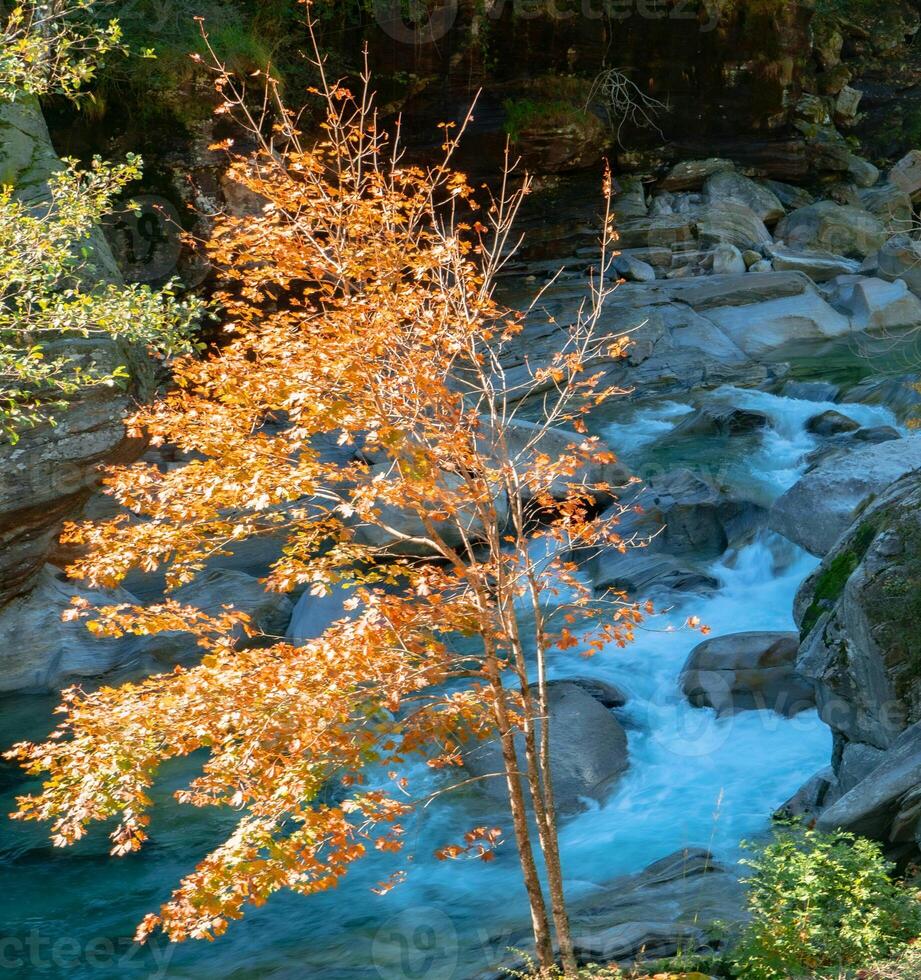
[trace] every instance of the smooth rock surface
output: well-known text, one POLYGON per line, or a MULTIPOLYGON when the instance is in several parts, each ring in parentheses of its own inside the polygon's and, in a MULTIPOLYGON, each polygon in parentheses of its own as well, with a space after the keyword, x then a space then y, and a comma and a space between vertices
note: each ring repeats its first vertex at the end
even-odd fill
POLYGON ((868 212, 849 206, 823 201, 794 211, 779 222, 775 232, 777 239, 795 248, 818 249, 849 257, 862 259, 871 252, 881 247, 886 238, 886 231, 878 218, 868 212))

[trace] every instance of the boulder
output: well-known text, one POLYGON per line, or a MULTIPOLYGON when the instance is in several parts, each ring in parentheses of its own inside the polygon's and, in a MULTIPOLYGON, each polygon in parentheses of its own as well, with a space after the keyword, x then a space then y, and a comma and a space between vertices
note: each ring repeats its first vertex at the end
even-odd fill
MULTIPOLYGON (((20 638, 16 644, 5 644, 0 652, 0 691, 53 692, 80 680, 104 677, 108 680, 134 678, 197 661, 204 653, 190 634, 174 631, 140 637, 98 638, 86 628, 85 621, 62 620, 62 614, 71 607, 71 599, 77 597, 97 606, 139 603, 135 596, 123 589, 92 589, 67 578, 62 571, 46 564, 29 594, 13 600, 0 613, 0 635, 20 638)), ((178 601, 217 615, 225 604, 250 615, 256 628, 273 637, 283 635, 291 614, 291 600, 277 593, 267 593, 256 579, 236 571, 213 570, 172 594, 178 601)))
POLYGON ((733 171, 735 167, 732 161, 718 158, 709 158, 701 160, 682 161, 674 165, 669 172, 659 183, 660 189, 666 191, 678 191, 697 190, 704 186, 707 179, 714 174, 723 171, 733 171))
MULTIPOLYGON (((853 123, 857 116, 863 93, 847 84, 843 84, 836 94, 834 109, 834 118, 836 123, 840 125, 847 125, 853 123)), ((875 183, 879 176, 878 168, 871 164, 867 164, 868 169, 867 173, 868 177, 872 174, 872 182, 875 183)), ((843 82, 844 76, 839 74, 838 79, 843 82)), ((872 184, 861 184, 861 186, 872 186, 872 184)))
POLYGON ((729 406, 722 407, 711 406, 699 409, 683 417, 669 434, 669 440, 682 439, 689 436, 736 436, 749 434, 770 426, 769 416, 763 412, 729 406))
POLYGON ((838 386, 830 382, 820 381, 786 381, 779 392, 785 397, 801 400, 819 402, 834 402, 837 398, 840 390, 838 386))
POLYGON ((878 277, 888 280, 902 279, 915 295, 921 296, 921 244, 907 235, 896 235, 885 242, 878 251, 878 277))
POLYGON ((760 252, 752 249, 747 249, 741 254, 746 268, 750 268, 757 263, 762 261, 763 257, 760 252))
POLYGON ((823 250, 793 248, 782 244, 775 244, 767 248, 775 269, 779 271, 801 271, 815 282, 826 282, 840 275, 856 274, 860 267, 858 261, 823 250))
MULTIPOLYGON (((851 153, 848 157, 847 172, 858 188, 871 188, 877 183, 880 174, 876 166, 863 158, 851 153)), ((852 118, 855 113, 850 113, 851 106, 845 104, 844 109, 838 113, 846 118, 852 118)), ((846 97, 843 91, 839 96, 837 103, 841 104, 846 97)), ((852 107, 856 110, 856 104, 852 107)), ((859 102, 859 92, 857 101, 859 102)))
POLYGON ((912 225, 914 216, 910 195, 889 182, 880 186, 860 190, 859 195, 863 208, 878 218, 890 234, 907 233, 912 225))
POLYGON ((773 224, 785 215, 785 209, 779 198, 770 188, 756 182, 732 170, 723 170, 715 173, 708 177, 703 188, 704 197, 711 204, 718 204, 725 201, 730 201, 746 206, 760 218, 767 225, 773 224))
POLYGON ((841 750, 837 765, 836 777, 842 794, 848 792, 866 778, 886 756, 886 751, 867 744, 856 742, 846 742, 841 750))
MULTIPOLYGON (((583 808, 585 799, 603 800, 628 766, 627 738, 622 726, 609 709, 576 684, 557 682, 549 686, 550 745, 555 801, 560 814, 571 814, 583 808)), ((478 782, 486 794, 497 799, 507 798, 507 788, 504 777, 491 775, 503 772, 501 748, 496 739, 480 742, 467 742, 463 749, 464 765, 473 776, 482 777, 478 782)), ((516 741, 524 769, 524 750, 518 735, 516 741)))
POLYGON ((350 591, 336 586, 327 595, 317 596, 308 591, 303 592, 294 606, 285 638, 295 644, 318 638, 335 622, 348 617, 352 614, 344 608, 344 604, 350 597, 350 591))
MULTIPOLYGON (((851 332, 852 328, 848 318, 834 310, 803 274, 803 288, 799 294, 753 304, 724 307, 707 311, 707 316, 749 356, 760 357, 791 342, 823 339, 843 336, 851 332)), ((802 275, 802 273, 773 273, 773 275, 802 275)), ((766 275, 755 279, 770 278, 766 275)))
POLYGON ((793 210, 807 206, 814 203, 814 198, 810 192, 804 188, 774 180, 765 180, 761 183, 776 196, 785 208, 793 210))
POLYGON ((624 249, 658 247, 670 247, 680 243, 692 241, 694 237, 690 216, 670 214, 658 215, 654 214, 646 217, 623 220, 617 224, 618 246, 624 249))
POLYGON ((635 598, 646 598, 651 595, 666 592, 706 594, 716 591, 720 584, 704 565, 699 565, 690 558, 681 559, 647 548, 628 548, 625 554, 614 548, 602 550, 592 561, 589 572, 593 585, 597 592, 625 593, 635 598))
POLYGON ((704 207, 698 213, 696 223, 697 235, 702 246, 710 246, 728 242, 740 249, 755 248, 771 243, 772 238, 761 218, 747 205, 730 201, 718 201, 704 207))
MULTIPOLYGON (((921 576, 918 544, 921 540, 921 473, 916 469, 887 488, 882 487, 801 587, 794 606, 802 638, 797 664, 798 671, 815 682, 818 708, 823 719, 844 740, 887 749, 907 726, 921 720, 921 673, 918 669, 917 629, 921 576)), ((919 441, 916 437, 855 452, 852 456, 872 453, 919 441)), ((878 477, 870 467, 866 478, 878 477)))
POLYGON ((690 703, 698 707, 714 707, 721 716, 745 710, 772 710, 784 716, 790 716, 815 706, 814 688, 812 683, 800 677, 795 668, 799 639, 798 633, 778 632, 744 632, 707 639, 694 648, 683 668, 679 682, 690 703))
POLYGON ((915 195, 921 188, 921 150, 911 150, 892 167, 889 174, 889 182, 902 191, 910 196, 915 195))
MULTIPOLYGON (((616 963, 628 969, 652 959, 714 950, 728 930, 733 933, 744 919, 744 891, 734 870, 718 862, 710 852, 702 848, 686 848, 655 861, 641 872, 616 877, 592 889, 588 894, 567 902, 575 951, 580 962, 616 963)), ((520 955, 511 954, 497 970, 481 976, 483 980, 501 980, 532 968, 520 955)), ((529 947, 530 938, 528 927, 523 921, 518 931, 503 935, 497 945, 513 951, 529 947)), ((703 973, 680 974, 688 980, 704 980, 703 973)))
POLYGON ((734 871, 718 862, 708 851, 700 848, 688 848, 658 860, 639 873, 614 879, 584 897, 572 900, 569 906, 575 943, 584 962, 616 962, 630 966, 640 957, 664 956, 705 947, 709 928, 717 921, 730 930, 744 918, 744 900, 742 888, 734 871))
POLYGON ((726 243, 721 243, 715 247, 712 253, 712 272, 717 275, 728 274, 737 274, 744 273, 747 268, 746 263, 740 251, 736 246, 726 243))
POLYGON ((754 273, 768 273, 774 271, 774 267, 772 261, 767 259, 760 259, 752 264, 748 269, 749 272, 754 273))
POLYGON ((860 428, 859 424, 851 418, 835 410, 827 410, 807 420, 806 427, 807 431, 820 436, 831 436, 855 431, 860 428))
POLYGON ((821 556, 827 554, 840 536, 844 533, 864 506, 902 476, 921 466, 921 435, 913 435, 895 442, 886 442, 876 445, 862 445, 846 455, 821 463, 807 473, 775 502, 768 514, 768 526, 813 554, 821 556))
POLYGON ((625 280, 637 282, 650 282, 656 279, 655 269, 649 264, 628 253, 622 253, 613 260, 613 268, 616 273, 625 280))
POLYGON ((914 386, 917 382, 917 374, 911 374, 868 378, 852 388, 843 396, 842 402, 881 405, 891 409, 900 419, 910 419, 915 417, 921 407, 921 393, 914 386))
POLYGON ((921 326, 921 300, 909 290, 904 280, 889 281, 878 278, 862 278, 857 281, 845 284, 844 288, 837 290, 832 303, 837 309, 850 317, 854 328, 869 331, 921 326))
POLYGON ((814 821, 822 811, 833 803, 840 797, 841 793, 837 778, 832 767, 828 765, 813 776, 791 797, 774 812, 773 819, 785 821, 798 820, 808 824, 814 821))
POLYGON ((887 844, 916 843, 917 829, 921 812, 921 724, 915 724, 901 734, 872 770, 851 789, 820 815, 817 825, 819 829, 827 832, 839 829, 880 841, 887 844))
POLYGON ((615 219, 619 221, 625 219, 646 217, 648 210, 644 186, 639 178, 632 176, 618 179, 618 187, 612 201, 615 219))
POLYGON ((886 238, 886 231, 879 219, 868 212, 849 206, 823 201, 794 211, 781 220, 776 229, 777 238, 796 248, 811 248, 825 250, 848 257, 862 259, 871 252, 881 247, 886 238))

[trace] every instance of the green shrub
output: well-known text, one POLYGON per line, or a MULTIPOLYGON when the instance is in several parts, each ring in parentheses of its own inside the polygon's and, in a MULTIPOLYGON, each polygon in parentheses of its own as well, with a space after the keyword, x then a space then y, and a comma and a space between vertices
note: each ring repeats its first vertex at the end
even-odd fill
POLYGON ((754 872, 749 881, 748 901, 752 918, 732 956, 735 975, 746 980, 786 980, 803 977, 837 977, 847 969, 900 955, 921 929, 921 906, 916 895, 890 878, 891 865, 883 858, 879 844, 845 833, 823 834, 813 830, 786 829, 778 832, 773 842, 761 848, 746 863, 754 872))

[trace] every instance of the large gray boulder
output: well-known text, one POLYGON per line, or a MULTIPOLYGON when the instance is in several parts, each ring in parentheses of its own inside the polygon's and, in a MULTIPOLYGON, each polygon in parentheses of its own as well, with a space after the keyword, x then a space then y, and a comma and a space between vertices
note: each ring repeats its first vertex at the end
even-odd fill
POLYGON ((794 211, 779 222, 775 231, 776 238, 795 248, 820 249, 848 257, 862 259, 872 252, 880 248, 887 236, 883 225, 878 218, 868 212, 851 206, 823 201, 794 211))
POLYGON ((880 756, 878 764, 853 787, 822 813, 818 820, 818 828, 825 831, 840 829, 892 845, 909 843, 916 844, 919 838, 919 821, 921 817, 921 722, 903 732, 886 752, 880 756))
POLYGON ((669 172, 659 183, 660 189, 666 191, 681 191, 696 190, 702 187, 708 178, 714 174, 723 171, 733 171, 735 167, 734 163, 730 160, 718 158, 709 158, 701 160, 682 161, 674 165, 669 172))
POLYGON ((921 150, 914 149, 910 151, 893 166, 889 174, 889 182, 910 196, 916 195, 921 188, 921 150))
POLYGON ((851 318, 852 326, 857 329, 871 331, 921 326, 921 299, 911 292, 903 280, 888 281, 880 278, 861 278, 846 283, 836 290, 831 302, 838 310, 851 318))
POLYGON ((804 273, 815 282, 825 282, 841 275, 856 274, 860 267, 858 261, 830 252, 821 250, 793 248, 782 244, 773 244, 768 250, 774 268, 779 271, 799 271, 804 273))
POLYGON ((887 240, 880 249, 878 255, 878 275, 882 278, 888 280, 902 279, 914 294, 921 296, 921 244, 907 235, 897 235, 887 240))
POLYGON ((693 649, 680 675, 680 686, 692 705, 715 708, 721 716, 745 710, 771 710, 787 717, 815 706, 814 685, 798 675, 795 667, 799 643, 799 634, 786 632, 742 632, 707 639, 693 649))
MULTIPOLYGON (((577 683, 555 682, 549 686, 550 748, 555 801, 558 811, 563 814, 579 812, 587 799, 602 801, 629 765, 626 735, 622 726, 609 709, 577 683)), ((480 777, 479 784, 486 794, 496 799, 506 799, 507 787, 503 773, 501 748, 496 738, 482 742, 466 742, 463 751, 464 765, 473 776, 480 777)), ((520 735, 515 739, 523 771, 525 767, 523 741, 520 735)))
POLYGON ((703 207, 697 212, 696 229, 701 246, 709 246, 724 243, 733 245, 740 249, 758 248, 770 244, 772 239, 762 219, 748 205, 731 200, 713 201, 703 207))
POLYGON ((921 474, 913 471, 888 488, 880 488, 875 499, 857 517, 849 531, 839 539, 817 570, 804 582, 796 598, 795 611, 802 638, 796 670, 816 683, 817 702, 822 719, 844 740, 886 750, 905 727, 921 719, 921 671, 919 667, 917 629, 921 591, 921 474))
POLYGON ((706 200, 711 203, 729 201, 747 206, 763 222, 769 225, 774 223, 784 216, 785 208, 775 193, 768 187, 763 184, 759 184, 733 170, 722 170, 710 175, 704 184, 703 191, 706 200))
POLYGON ((921 435, 913 435, 904 439, 856 448, 846 455, 825 461, 809 471, 775 502, 768 515, 769 526, 813 554, 820 556, 827 554, 837 540, 848 528, 864 506, 902 476, 921 467, 921 435))
POLYGON ((909 231, 912 225, 914 216, 910 195, 890 182, 876 187, 861 189, 859 195, 863 208, 878 218, 890 234, 905 233, 909 231))

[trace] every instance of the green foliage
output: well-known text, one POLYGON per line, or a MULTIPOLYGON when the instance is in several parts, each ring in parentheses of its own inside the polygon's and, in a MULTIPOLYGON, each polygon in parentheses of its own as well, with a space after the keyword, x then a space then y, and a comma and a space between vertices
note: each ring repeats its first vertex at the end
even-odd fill
POLYGON ((513 142, 518 141, 524 132, 532 128, 562 126, 568 123, 584 121, 588 114, 586 110, 567 101, 560 99, 537 101, 529 99, 508 99, 503 104, 507 116, 505 126, 506 131, 513 142))
POLYGON ((841 832, 830 834, 792 828, 778 831, 773 842, 756 850, 754 857, 744 862, 754 871, 749 883, 748 901, 752 918, 732 956, 736 976, 750 980, 786 980, 803 977, 836 977, 852 968, 900 955, 921 930, 921 906, 916 895, 890 878, 892 866, 883 858, 879 844, 841 832))
POLYGON ((876 534, 876 526, 872 523, 863 523, 849 543, 848 547, 836 555, 825 569, 820 573, 815 586, 813 600, 804 616, 801 627, 801 636, 804 640, 811 632, 829 603, 835 602, 840 596, 848 580, 863 559, 876 534))
POLYGON ((122 31, 116 19, 101 20, 96 0, 63 0, 62 4, 52 4, 25 2, 14 6, 0 28, 0 100, 13 100, 22 94, 37 95, 58 93, 74 99, 94 77, 102 57, 111 50, 123 50, 122 31))
POLYGON ((114 345, 98 342, 116 340, 131 345, 148 345, 163 358, 191 349, 193 326, 202 309, 198 300, 178 301, 171 286, 156 292, 145 286, 96 282, 100 277, 91 260, 93 231, 111 207, 111 200, 140 175, 139 160, 130 156, 125 164, 113 165, 96 160, 90 170, 80 170, 72 160, 50 180, 48 200, 41 204, 18 201, 9 186, 0 189, 0 433, 14 442, 23 427, 53 420, 55 410, 82 387, 118 384, 129 375, 124 365, 112 362, 114 345), (100 359, 89 340, 109 355, 100 359))

